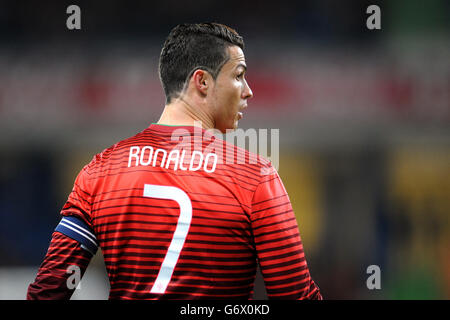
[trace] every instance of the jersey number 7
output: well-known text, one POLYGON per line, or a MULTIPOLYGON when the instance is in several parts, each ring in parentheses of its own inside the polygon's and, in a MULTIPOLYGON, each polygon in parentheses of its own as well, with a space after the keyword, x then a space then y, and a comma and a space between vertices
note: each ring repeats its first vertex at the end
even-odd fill
POLYGON ((174 234, 156 279, 150 291, 152 293, 160 294, 164 293, 172 277, 173 272, 176 265, 188 233, 192 218, 192 204, 187 194, 182 190, 176 187, 145 184, 143 196, 146 197, 171 200, 177 202, 180 208, 180 213, 174 234))

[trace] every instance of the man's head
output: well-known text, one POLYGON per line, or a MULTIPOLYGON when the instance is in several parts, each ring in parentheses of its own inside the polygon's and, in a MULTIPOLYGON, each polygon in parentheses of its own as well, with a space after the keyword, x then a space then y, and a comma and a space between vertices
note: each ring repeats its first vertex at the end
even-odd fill
POLYGON ((195 101, 204 106, 203 112, 207 112, 212 119, 215 127, 223 132, 227 129, 233 129, 237 127, 237 122, 242 116, 241 110, 247 106, 246 100, 251 97, 252 93, 244 77, 246 69, 245 58, 243 53, 244 43, 242 37, 234 30, 224 25, 215 23, 204 23, 200 24, 182 24, 175 27, 170 33, 164 44, 160 57, 159 68, 159 74, 166 97, 166 104, 172 103, 174 99, 180 98, 188 92, 195 101))

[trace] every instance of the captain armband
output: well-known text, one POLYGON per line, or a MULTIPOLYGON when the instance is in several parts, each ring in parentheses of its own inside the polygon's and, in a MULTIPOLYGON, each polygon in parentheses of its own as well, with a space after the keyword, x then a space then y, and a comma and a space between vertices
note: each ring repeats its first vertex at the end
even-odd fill
POLYGON ((92 229, 82 220, 74 216, 66 216, 61 219, 60 223, 56 227, 55 231, 59 232, 67 236, 72 239, 77 241, 81 244, 81 248, 89 252, 94 256, 98 248, 97 240, 92 229))

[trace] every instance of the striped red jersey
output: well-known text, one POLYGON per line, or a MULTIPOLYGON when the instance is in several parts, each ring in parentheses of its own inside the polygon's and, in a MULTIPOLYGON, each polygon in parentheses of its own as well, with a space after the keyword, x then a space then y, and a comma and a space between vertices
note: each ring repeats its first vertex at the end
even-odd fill
POLYGON ((65 267, 75 263, 84 271, 97 247, 101 247, 110 283, 110 299, 251 299, 257 266, 259 262, 269 299, 322 299, 321 295, 309 272, 295 216, 288 196, 278 174, 269 161, 214 136, 204 129, 188 126, 168 126, 152 124, 148 128, 134 136, 118 143, 98 154, 78 175, 71 193, 61 212, 63 218, 54 233, 50 248, 34 282, 29 287, 28 298, 68 298, 72 292, 55 284, 54 277, 59 277, 65 286, 65 267))

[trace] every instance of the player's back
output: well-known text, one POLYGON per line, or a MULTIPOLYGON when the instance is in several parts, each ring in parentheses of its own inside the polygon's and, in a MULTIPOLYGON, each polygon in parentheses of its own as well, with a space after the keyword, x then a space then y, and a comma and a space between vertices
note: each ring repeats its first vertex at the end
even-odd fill
POLYGON ((90 221, 103 254, 111 285, 110 298, 133 299, 186 298, 251 298, 256 270, 256 258, 250 221, 252 197, 261 177, 261 168, 266 165, 257 156, 217 139, 200 128, 192 127, 174 127, 152 124, 150 127, 133 137, 120 142, 96 156, 86 168, 85 187, 90 189, 90 221))

